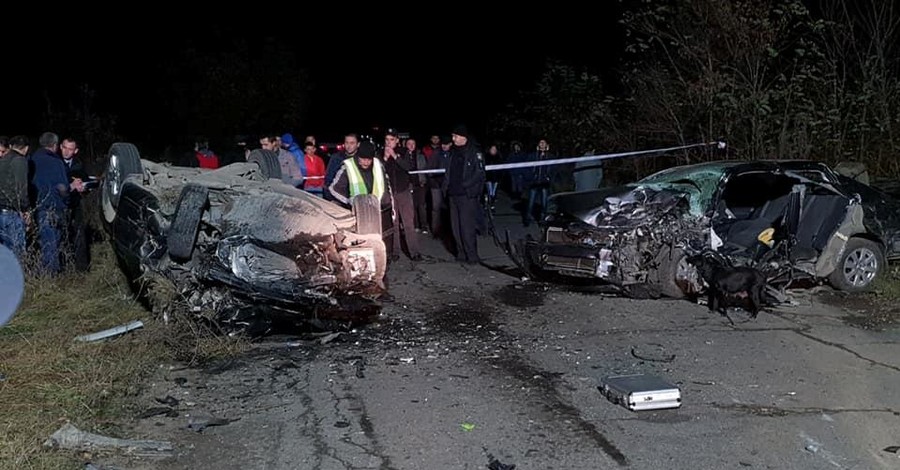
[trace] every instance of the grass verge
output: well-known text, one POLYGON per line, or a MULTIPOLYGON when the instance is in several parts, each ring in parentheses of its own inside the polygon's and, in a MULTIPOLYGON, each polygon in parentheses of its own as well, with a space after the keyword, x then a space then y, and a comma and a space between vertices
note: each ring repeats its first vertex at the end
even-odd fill
POLYGON ((889 265, 889 271, 878 280, 875 289, 875 294, 879 301, 885 303, 886 305, 896 307, 900 302, 900 264, 889 265))
POLYGON ((31 469, 84 468, 80 456, 74 453, 42 449, 42 443, 67 420, 82 429, 117 436, 125 419, 135 415, 136 405, 132 401, 137 396, 141 382, 164 362, 182 361, 194 364, 241 353, 247 343, 233 338, 213 337, 191 322, 168 325, 156 320, 140 303, 136 302, 108 244, 102 243, 93 247, 94 257, 92 271, 86 274, 66 274, 54 279, 31 279, 27 281, 25 298, 12 322, 0 328, 0 404, 0 468, 31 469), (102 342, 85 343, 74 341, 75 336, 125 324, 134 320, 142 320, 145 327, 102 342))

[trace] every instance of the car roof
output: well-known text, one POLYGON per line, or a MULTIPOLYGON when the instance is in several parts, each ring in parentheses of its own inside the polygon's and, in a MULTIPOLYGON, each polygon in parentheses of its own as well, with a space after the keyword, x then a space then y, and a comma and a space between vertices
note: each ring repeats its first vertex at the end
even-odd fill
POLYGON ((778 169, 787 170, 820 169, 827 167, 824 163, 813 160, 787 159, 774 159, 772 160, 757 160, 753 161, 741 160, 723 160, 676 166, 655 173, 645 177, 640 181, 661 179, 666 180, 676 176, 684 177, 700 173, 715 173, 724 174, 727 170, 729 173, 758 170, 771 170, 778 169))

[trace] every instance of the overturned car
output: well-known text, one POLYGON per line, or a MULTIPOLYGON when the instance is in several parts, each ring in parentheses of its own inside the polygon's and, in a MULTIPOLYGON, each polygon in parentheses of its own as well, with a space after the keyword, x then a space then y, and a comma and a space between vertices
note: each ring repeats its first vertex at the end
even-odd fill
POLYGON ((135 145, 115 142, 109 150, 107 167, 101 190, 102 215, 120 265, 131 280, 150 282, 151 300, 165 290, 168 303, 163 306, 166 314, 174 304, 235 329, 258 328, 284 315, 302 320, 371 307, 384 291, 383 278, 387 259, 384 240, 385 215, 376 197, 354 197, 352 211, 282 182, 279 162, 275 153, 259 149, 250 153, 246 162, 238 162, 214 170, 173 166, 142 159, 135 145))
POLYGON ((841 291, 867 291, 891 260, 900 259, 900 203, 883 192, 834 172, 825 164, 808 161, 768 161, 748 162, 725 161, 674 167, 621 187, 552 195, 546 217, 541 223, 541 239, 505 240, 506 251, 520 268, 534 277, 569 282, 576 279, 602 281, 635 296, 665 296, 677 298, 699 294, 705 286, 686 259, 693 254, 714 251, 735 266, 752 266, 764 272, 769 286, 780 289, 801 280, 826 281, 841 291))

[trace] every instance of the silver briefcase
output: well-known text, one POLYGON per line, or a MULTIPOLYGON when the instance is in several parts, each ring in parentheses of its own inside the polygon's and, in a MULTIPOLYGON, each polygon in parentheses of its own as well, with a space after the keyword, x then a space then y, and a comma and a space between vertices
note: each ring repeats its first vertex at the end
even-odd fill
POLYGON ((621 405, 633 411, 673 408, 681 407, 681 393, 678 387, 658 377, 644 374, 628 375, 610 376, 602 379, 599 389, 604 396, 613 403, 621 405))

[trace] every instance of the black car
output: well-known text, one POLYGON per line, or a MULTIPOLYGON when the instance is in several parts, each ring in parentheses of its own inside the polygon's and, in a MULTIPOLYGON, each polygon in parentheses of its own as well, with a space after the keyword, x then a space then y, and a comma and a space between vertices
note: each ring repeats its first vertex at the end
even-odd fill
POLYGON ((581 192, 560 193, 552 196, 539 240, 528 239, 505 243, 507 253, 523 270, 535 277, 567 281, 575 278, 600 279, 629 292, 676 297, 699 293, 704 287, 686 257, 705 251, 716 251, 735 265, 755 266, 767 273, 769 285, 785 287, 801 279, 826 280, 838 290, 861 291, 871 288, 874 280, 885 271, 887 261, 900 259, 900 202, 877 189, 837 174, 824 163, 808 161, 721 161, 669 168, 626 186, 581 192))

